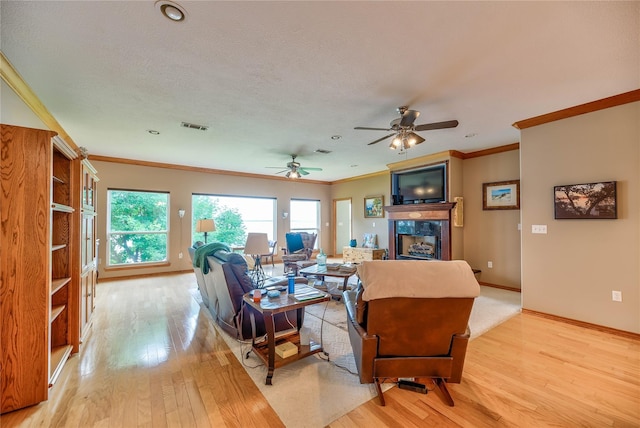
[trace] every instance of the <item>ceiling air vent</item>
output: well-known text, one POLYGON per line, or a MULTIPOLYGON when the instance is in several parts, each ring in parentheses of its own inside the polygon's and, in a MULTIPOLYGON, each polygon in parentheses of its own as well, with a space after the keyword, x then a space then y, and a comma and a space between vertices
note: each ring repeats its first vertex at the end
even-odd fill
POLYGON ((331 153, 331 151, 323 149, 317 149, 313 152, 323 154, 327 154, 331 153))
POLYGON ((181 126, 186 128, 199 130, 204 131, 208 130, 208 126, 200 125, 184 122, 183 123, 182 121, 181 126))

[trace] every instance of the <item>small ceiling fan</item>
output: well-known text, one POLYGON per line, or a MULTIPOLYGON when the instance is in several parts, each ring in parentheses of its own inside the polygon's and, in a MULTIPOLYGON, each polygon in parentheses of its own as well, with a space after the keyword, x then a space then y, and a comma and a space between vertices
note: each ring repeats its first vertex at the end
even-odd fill
POLYGON ((455 120, 418 125, 413 124, 421 112, 414 110, 410 110, 406 105, 396 108, 401 117, 391 120, 389 128, 355 127, 356 130, 367 130, 394 131, 383 137, 368 143, 369 146, 380 142, 395 135, 389 147, 393 149, 399 148, 401 152, 425 141, 426 140, 414 132, 451 128, 458 126, 459 122, 455 120))
MULTIPOLYGON (((310 171, 322 171, 322 168, 318 168, 308 167, 303 168, 300 163, 295 161, 297 155, 291 155, 292 161, 287 163, 285 168, 275 174, 280 174, 286 172, 285 176, 288 178, 299 178, 303 175, 308 175, 310 171)), ((269 168, 284 168, 282 167, 266 167, 269 168)))

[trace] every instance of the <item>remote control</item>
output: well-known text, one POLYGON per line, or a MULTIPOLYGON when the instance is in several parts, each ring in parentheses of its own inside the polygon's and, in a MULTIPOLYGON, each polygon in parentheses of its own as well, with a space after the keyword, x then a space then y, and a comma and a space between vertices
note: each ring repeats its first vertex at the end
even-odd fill
POLYGON ((428 391, 425 385, 416 382, 405 380, 399 380, 398 382, 398 386, 399 388, 408 390, 425 394, 427 394, 428 391))

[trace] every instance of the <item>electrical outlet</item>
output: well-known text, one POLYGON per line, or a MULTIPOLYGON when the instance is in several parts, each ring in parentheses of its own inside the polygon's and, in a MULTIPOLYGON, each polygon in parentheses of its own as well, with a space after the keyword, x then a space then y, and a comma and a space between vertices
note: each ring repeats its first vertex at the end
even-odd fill
POLYGON ((181 251, 179 254, 179 259, 182 259, 183 258, 183 254, 181 251))
POLYGON ((616 290, 612 291, 612 301, 621 302, 622 302, 622 292, 620 291, 614 291, 616 290))
POLYGON ((547 225, 532 225, 532 233, 535 234, 547 234, 547 225))
POLYGON ((493 264, 492 261, 488 261, 487 265, 489 269, 490 268, 493 268, 493 264))

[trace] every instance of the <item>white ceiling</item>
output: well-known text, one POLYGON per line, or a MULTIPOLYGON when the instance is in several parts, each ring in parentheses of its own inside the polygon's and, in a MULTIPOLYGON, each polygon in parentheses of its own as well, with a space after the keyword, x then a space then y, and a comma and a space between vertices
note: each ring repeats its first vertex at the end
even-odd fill
POLYGON ((87 148, 90 154, 262 174, 275 174, 268 166, 284 166, 295 152, 303 166, 324 168, 306 177, 314 180, 329 181, 380 171, 389 163, 451 149, 466 152, 518 142, 519 134, 512 122, 640 88, 640 2, 426 2, 178 1, 188 14, 185 22, 173 23, 160 14, 153 1, 1 1, 1 50, 75 142, 87 148), (457 119, 461 124, 455 129, 420 132, 426 141, 401 157, 388 149, 388 140, 372 146, 366 144, 387 134, 381 131, 354 130, 354 126, 387 127, 401 104, 422 112, 415 124, 457 119), (205 132, 179 127, 182 121, 210 126, 205 132), (314 153, 315 148, 333 151, 327 155, 314 153), (147 133, 150 128, 161 132, 156 137, 147 133))

